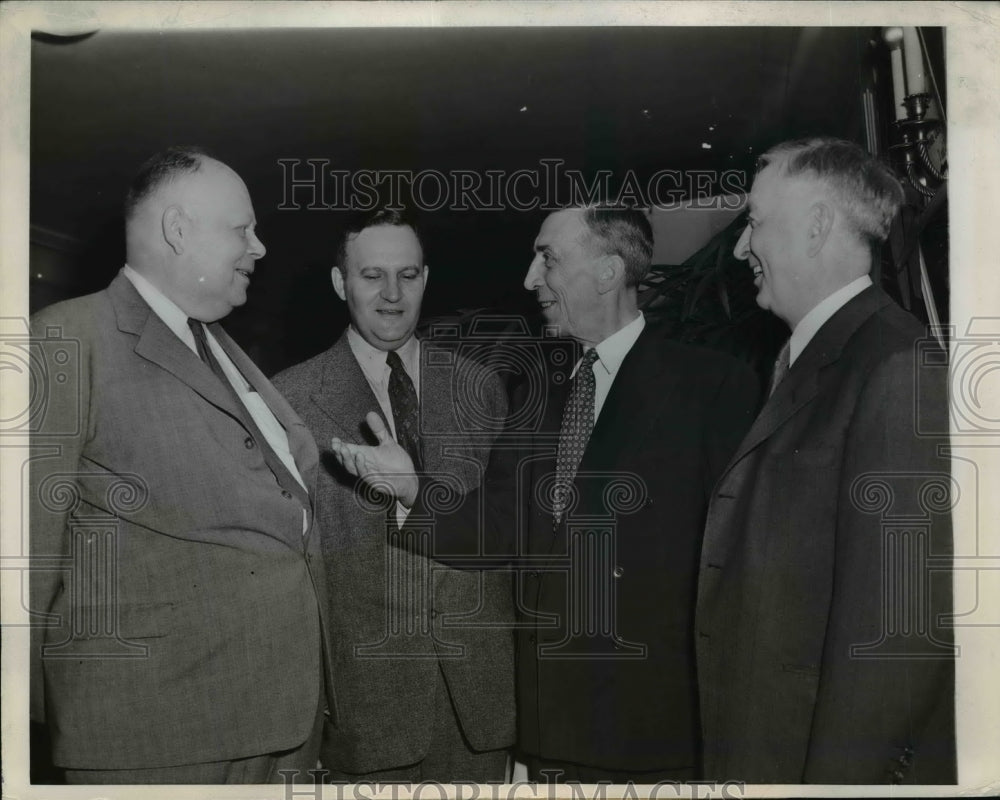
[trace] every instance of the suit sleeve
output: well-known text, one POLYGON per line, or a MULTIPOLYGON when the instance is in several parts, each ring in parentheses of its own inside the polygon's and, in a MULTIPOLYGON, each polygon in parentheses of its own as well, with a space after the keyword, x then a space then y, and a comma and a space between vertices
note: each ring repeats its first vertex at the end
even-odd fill
MULTIPOLYGON (((495 567, 508 563, 514 553, 517 497, 517 467, 524 450, 518 446, 518 435, 501 426, 492 445, 482 484, 462 494, 446 480, 422 476, 419 496, 402 530, 390 536, 390 543, 455 567, 478 568, 467 559, 486 557, 495 567)), ((491 392, 493 408, 492 419, 499 420, 508 418, 508 399, 497 378, 491 392)))
POLYGON ((50 618, 54 601, 60 592, 65 591, 66 563, 70 555, 69 520, 77 493, 75 478, 87 433, 89 414, 90 369, 87 342, 44 314, 34 317, 31 327, 32 346, 37 363, 38 384, 31 388, 38 392, 39 402, 31 418, 31 460, 29 470, 30 553, 31 565, 29 580, 30 611, 32 615, 30 665, 31 718, 41 723, 45 718, 44 681, 42 671, 42 648, 46 640, 57 642, 70 637, 70 620, 50 618), (58 331, 59 342, 49 334, 58 331), (49 632, 58 627, 63 633, 49 632))
POLYGON ((947 425, 947 393, 944 381, 916 373, 912 351, 897 353, 876 367, 864 385, 847 432, 839 494, 832 596, 805 776, 806 782, 831 783, 845 782, 926 784, 955 782, 954 666, 951 630, 943 626, 952 608, 952 533, 948 502, 950 486, 948 462, 937 453, 943 439, 919 435, 915 421, 915 405, 935 416, 938 425, 947 425))

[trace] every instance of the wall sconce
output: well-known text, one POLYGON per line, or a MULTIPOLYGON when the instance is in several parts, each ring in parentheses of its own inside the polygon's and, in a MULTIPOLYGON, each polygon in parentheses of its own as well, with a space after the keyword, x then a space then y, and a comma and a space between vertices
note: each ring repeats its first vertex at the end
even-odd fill
MULTIPOLYGON (((926 90, 923 49, 917 29, 913 27, 889 27, 883 29, 883 39, 889 48, 892 71, 892 85, 896 117, 894 125, 898 141, 890 146, 890 151, 896 153, 910 185, 923 197, 931 198, 947 179, 946 161, 942 158, 940 166, 936 166, 929 152, 930 147, 944 127, 941 119, 926 116, 933 98, 926 90)), ((938 110, 943 114, 932 71, 930 76, 934 89, 938 110)))

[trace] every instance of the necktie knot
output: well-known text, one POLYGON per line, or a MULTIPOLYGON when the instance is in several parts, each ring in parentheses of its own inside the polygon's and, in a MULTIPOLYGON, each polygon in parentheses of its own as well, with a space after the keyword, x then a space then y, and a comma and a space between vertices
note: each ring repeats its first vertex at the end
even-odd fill
POLYGON ((768 395, 770 397, 787 374, 790 368, 790 338, 784 344, 780 350, 775 362, 768 395))
POLYGON ((387 352, 386 359, 386 363, 389 368, 394 371, 400 369, 404 369, 401 358, 398 353, 398 351, 393 350, 387 352))
POLYGON ((207 339, 204 325, 199 321, 193 318, 188 318, 187 323, 193 335, 198 355, 206 363, 212 366, 212 361, 208 347, 207 339))

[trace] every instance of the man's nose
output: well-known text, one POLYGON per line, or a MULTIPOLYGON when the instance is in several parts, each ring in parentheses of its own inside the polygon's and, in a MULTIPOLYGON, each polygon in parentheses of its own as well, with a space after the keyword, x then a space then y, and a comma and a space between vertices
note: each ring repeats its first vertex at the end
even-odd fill
POLYGON ((388 276, 384 279, 381 295, 386 301, 395 302, 400 299, 400 291, 398 279, 392 276, 388 276))
POLYGON ((249 241, 249 253, 253 258, 258 259, 262 257, 266 254, 266 248, 255 232, 251 230, 249 241))
POLYGON ((533 259, 530 265, 523 283, 525 289, 532 291, 536 289, 542 284, 541 271, 542 255, 538 254, 533 259))
POLYGON ((734 248, 733 255, 739 260, 747 260, 750 253, 750 234, 751 228, 748 223, 743 230, 734 248))

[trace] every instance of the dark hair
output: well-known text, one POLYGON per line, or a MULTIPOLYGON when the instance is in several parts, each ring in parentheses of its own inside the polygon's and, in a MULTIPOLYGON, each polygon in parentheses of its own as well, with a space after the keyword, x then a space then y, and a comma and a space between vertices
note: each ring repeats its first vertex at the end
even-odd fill
POLYGON ((391 226, 408 227, 414 232, 422 251, 423 245, 419 231, 412 218, 405 209, 397 209, 381 208, 374 211, 360 213, 355 216, 344 226, 338 238, 335 254, 335 263, 342 271, 346 271, 347 247, 350 240, 369 228, 381 226, 391 226))
POLYGON ((181 174, 190 174, 198 171, 205 158, 212 158, 203 148, 191 146, 172 146, 156 154, 143 163, 131 181, 124 203, 124 215, 126 222, 134 215, 140 203, 158 188, 181 174))
POLYGON ((771 148, 758 159, 758 171, 773 163, 787 175, 795 176, 810 173, 827 186, 833 198, 861 239, 877 243, 886 240, 893 219, 904 198, 903 188, 890 169, 855 143, 846 140, 824 137, 786 141, 771 148))
POLYGON ((653 235, 650 223, 645 213, 640 210, 598 205, 584 207, 582 216, 590 232, 591 246, 621 257, 625 265, 625 286, 637 286, 647 273, 651 264, 653 249, 653 235))

